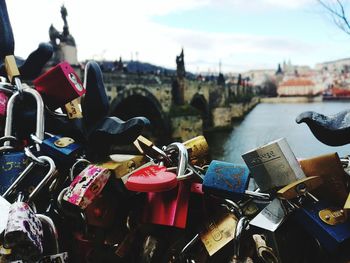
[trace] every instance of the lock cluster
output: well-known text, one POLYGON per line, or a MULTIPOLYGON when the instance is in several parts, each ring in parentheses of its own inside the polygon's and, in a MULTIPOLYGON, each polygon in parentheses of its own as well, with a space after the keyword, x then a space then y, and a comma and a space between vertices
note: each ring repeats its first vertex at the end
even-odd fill
POLYGON ((190 140, 159 146, 144 136, 151 123, 147 118, 140 116, 125 120, 110 115, 109 104, 100 67, 94 60, 86 64, 83 82, 68 62, 62 62, 43 73, 43 67, 52 55, 52 46, 43 43, 19 66, 14 55, 14 41, 5 1, 0 0, 0 55, 2 63, 0 69, 0 262, 71 262, 90 263, 95 262, 192 263, 197 262, 266 263, 349 262, 350 224, 348 217, 350 206, 349 184, 350 158, 341 158, 335 153, 297 160, 284 137, 241 154, 245 164, 232 163, 211 159, 209 146, 204 136, 198 136, 190 140), (121 145, 133 149, 125 152, 116 149, 121 145))

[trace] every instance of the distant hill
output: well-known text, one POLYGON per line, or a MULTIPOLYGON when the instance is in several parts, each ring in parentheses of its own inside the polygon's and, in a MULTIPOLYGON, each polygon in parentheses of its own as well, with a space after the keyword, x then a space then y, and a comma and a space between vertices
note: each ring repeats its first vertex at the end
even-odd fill
MULTIPOLYGON (((176 75, 176 70, 154 65, 149 63, 137 61, 123 61, 123 67, 125 72, 132 73, 140 73, 151 74, 172 75, 176 75)), ((117 70, 119 61, 98 61, 102 71, 105 72, 113 72, 117 70)), ((186 72, 188 78, 193 78, 196 76, 190 72, 186 72)))

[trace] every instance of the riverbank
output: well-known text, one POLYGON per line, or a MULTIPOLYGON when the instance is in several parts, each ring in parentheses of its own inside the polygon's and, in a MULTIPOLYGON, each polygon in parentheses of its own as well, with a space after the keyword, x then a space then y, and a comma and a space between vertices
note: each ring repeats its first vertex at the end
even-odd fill
POLYGON ((322 96, 313 97, 309 97, 302 96, 298 97, 274 97, 264 98, 260 98, 260 102, 263 103, 301 103, 318 102, 322 102, 322 96))

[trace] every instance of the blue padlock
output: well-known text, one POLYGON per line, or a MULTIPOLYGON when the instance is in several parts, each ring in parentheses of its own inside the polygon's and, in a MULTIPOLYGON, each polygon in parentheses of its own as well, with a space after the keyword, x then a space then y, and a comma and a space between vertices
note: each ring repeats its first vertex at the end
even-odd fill
POLYGON ((209 193, 233 200, 234 201, 238 201, 242 199, 245 195, 252 196, 258 198, 265 199, 269 199, 270 196, 267 194, 250 191, 247 190, 250 178, 249 170, 246 166, 242 165, 219 161, 213 160, 210 164, 208 168, 204 177, 203 184, 203 190, 205 193, 209 193))
POLYGON ((345 241, 350 240, 350 223, 347 219, 346 215, 344 210, 339 209, 335 209, 334 207, 323 201, 305 200, 300 208, 295 211, 292 216, 300 225, 302 225, 307 232, 318 240, 323 248, 330 252, 336 252, 345 241))
POLYGON ((21 172, 25 169, 29 162, 29 161, 28 157, 23 153, 25 152, 7 152, 0 156, 0 195, 2 195, 7 189, 16 179, 21 172))
POLYGON ((44 154, 54 159, 59 165, 63 165, 67 167, 71 166, 76 160, 78 158, 82 155, 83 147, 79 144, 75 142, 73 138, 53 135, 46 139, 40 140, 36 135, 31 135, 31 137, 36 144, 37 142, 40 146, 40 151, 44 154))

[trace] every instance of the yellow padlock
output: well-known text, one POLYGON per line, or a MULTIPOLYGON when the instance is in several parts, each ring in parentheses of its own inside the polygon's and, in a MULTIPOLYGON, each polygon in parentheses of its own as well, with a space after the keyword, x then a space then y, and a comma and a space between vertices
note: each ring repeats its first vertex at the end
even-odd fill
POLYGON ((20 73, 16 63, 14 55, 7 55, 4 60, 5 67, 6 73, 7 71, 8 78, 11 83, 13 83, 15 77, 21 76, 20 75, 20 73))
POLYGON ((204 165, 208 164, 209 160, 209 147, 207 142, 204 136, 201 135, 193 138, 183 143, 186 148, 188 152, 189 160, 192 165, 204 166, 204 165))
POLYGON ((98 166, 104 168, 108 169, 113 172, 116 178, 118 179, 130 173, 134 170, 142 165, 146 162, 144 156, 140 155, 132 155, 116 154, 110 156, 111 160, 103 163, 98 164, 98 166))

